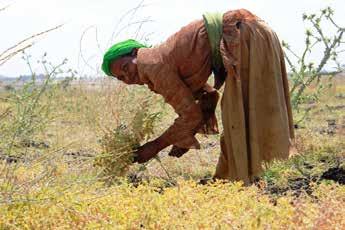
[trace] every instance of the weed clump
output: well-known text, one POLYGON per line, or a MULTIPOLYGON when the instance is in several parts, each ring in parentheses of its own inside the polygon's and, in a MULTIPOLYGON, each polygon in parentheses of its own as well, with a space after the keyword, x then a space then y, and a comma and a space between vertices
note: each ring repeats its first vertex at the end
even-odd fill
POLYGON ((137 110, 132 120, 128 125, 124 124, 120 124, 114 129, 108 129, 104 131, 104 134, 100 141, 102 149, 102 153, 95 157, 94 166, 101 168, 101 177, 107 181, 111 181, 117 177, 124 176, 128 171, 135 157, 135 152, 142 142, 149 140, 154 133, 155 124, 160 117, 161 112, 151 113, 150 114, 148 106, 143 106, 138 110, 137 110))

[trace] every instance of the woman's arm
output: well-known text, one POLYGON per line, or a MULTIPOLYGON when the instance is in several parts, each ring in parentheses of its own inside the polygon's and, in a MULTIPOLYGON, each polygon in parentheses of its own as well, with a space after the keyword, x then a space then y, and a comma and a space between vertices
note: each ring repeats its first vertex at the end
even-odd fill
POLYGON ((203 125, 198 131, 198 133, 207 134, 217 134, 219 133, 217 121, 215 114, 215 112, 219 98, 219 94, 216 89, 215 89, 208 84, 206 83, 204 87, 202 88, 202 92, 199 98, 198 97, 198 102, 200 105, 202 111, 203 117, 203 125))
POLYGON ((195 148, 200 148, 200 144, 194 136, 197 131, 201 126, 203 122, 203 116, 200 105, 195 100, 192 92, 180 78, 178 74, 171 70, 165 77, 154 76, 150 79, 154 88, 154 91, 162 95, 167 103, 170 104, 178 115, 174 122, 161 136, 139 148, 137 152, 137 162, 141 163, 145 162, 155 156, 160 151, 170 145, 176 146, 180 148, 188 149, 195 148))
MULTIPOLYGON (((203 117, 203 121, 202 126, 198 129, 197 133, 208 134, 219 134, 217 119, 215 115, 215 112, 217 104, 219 99, 219 95, 217 91, 212 87, 206 83, 204 87, 200 90, 194 94, 194 97, 196 101, 197 99, 199 105, 200 105, 203 117)), ((169 153, 169 156, 180 157, 182 156, 190 150, 185 148, 180 148, 176 146, 173 146, 169 153)))

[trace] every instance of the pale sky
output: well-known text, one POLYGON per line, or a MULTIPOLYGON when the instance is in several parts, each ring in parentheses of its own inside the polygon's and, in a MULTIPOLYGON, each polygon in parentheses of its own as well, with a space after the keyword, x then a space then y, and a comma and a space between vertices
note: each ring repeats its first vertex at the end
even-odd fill
MULTIPOLYGON (((55 63, 65 58, 69 58, 69 66, 83 74, 95 74, 93 68, 98 68, 104 51, 113 43, 124 39, 131 38, 138 28, 138 24, 133 25, 120 33, 118 37, 111 40, 111 35, 123 14, 139 4, 140 0, 38 0, 0 0, 0 7, 10 4, 9 8, 4 11, 0 12, 0 24, 1 32, 0 53, 24 38, 62 23, 66 24, 61 29, 50 33, 38 39, 34 46, 27 51, 36 59, 47 52, 50 60, 55 63), (80 40, 83 33, 89 26, 82 43, 83 54, 92 68, 86 66, 79 56, 80 40)), ((146 6, 138 11, 134 16, 128 15, 117 28, 126 28, 128 21, 148 20, 141 29, 138 35, 146 37, 149 44, 155 44, 163 41, 170 35, 177 31, 183 26, 196 19, 201 19, 203 13, 216 11, 223 12, 234 9, 246 8, 266 21, 276 32, 281 40, 287 41, 295 50, 300 51, 303 47, 305 26, 302 20, 302 13, 316 12, 327 6, 332 6, 336 11, 336 19, 343 27, 345 23, 345 0, 291 0, 287 1, 269 0, 158 0, 145 0, 146 6)), ((28 73, 28 69, 19 55, 0 67, 0 75, 15 76, 28 73)), ((39 67, 35 67, 36 72, 40 72, 39 67)), ((317 54, 313 57, 317 59, 317 54)))

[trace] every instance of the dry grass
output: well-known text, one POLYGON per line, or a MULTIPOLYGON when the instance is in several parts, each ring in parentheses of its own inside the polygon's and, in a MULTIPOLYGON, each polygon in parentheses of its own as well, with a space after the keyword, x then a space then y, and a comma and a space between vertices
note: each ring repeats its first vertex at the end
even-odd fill
MULTIPOLYGON (((131 156, 123 153, 128 153, 139 144, 158 135, 171 124, 175 115, 170 107, 164 104, 161 97, 155 96, 142 88, 117 86, 111 81, 105 80, 97 85, 87 85, 83 82, 75 83, 68 89, 57 92, 53 102, 53 112, 54 118, 45 130, 34 137, 33 142, 46 142, 50 147, 45 149, 36 146, 24 147, 20 150, 31 156, 16 163, 1 162, 0 167, 0 229, 133 229, 201 228, 206 229, 302 229, 344 229, 345 187, 334 182, 320 179, 323 172, 337 165, 344 155, 344 132, 345 118, 344 109, 338 109, 345 104, 345 100, 335 95, 345 94, 343 81, 334 86, 329 94, 325 95, 320 104, 308 104, 304 106, 312 106, 309 117, 296 128, 297 138, 297 147, 301 155, 286 162, 277 162, 269 167, 258 186, 243 187, 240 183, 223 184, 219 183, 202 186, 196 184, 199 179, 213 174, 219 153, 218 136, 198 136, 202 144, 202 149, 198 151, 191 151, 180 159, 169 157, 165 149, 160 155, 161 161, 151 161, 144 167, 135 164, 129 167, 128 173, 114 184, 104 183, 104 176, 120 175, 127 171, 128 163, 121 168, 113 156, 131 156), (287 188, 293 181, 308 181, 308 192, 300 188, 297 196, 293 188, 287 188), (94 166, 94 159, 101 159, 101 168, 94 166), (274 193, 273 189, 287 189, 285 193, 278 192, 274 193), (335 125, 330 125, 329 120, 335 120, 335 125), (156 119, 153 115, 161 115, 161 119, 156 119)), ((7 109, 6 103, 0 101, 0 115, 7 109)))
POLYGON ((135 114, 130 124, 120 124, 114 130, 108 129, 104 131, 104 135, 100 141, 103 151, 102 153, 97 155, 94 165, 102 169, 102 174, 108 182, 120 176, 125 176, 133 162, 135 155, 135 150, 144 142, 149 140, 154 133, 154 128, 156 123, 159 118, 160 113, 152 113, 148 104, 148 101, 144 101, 139 107, 135 114))

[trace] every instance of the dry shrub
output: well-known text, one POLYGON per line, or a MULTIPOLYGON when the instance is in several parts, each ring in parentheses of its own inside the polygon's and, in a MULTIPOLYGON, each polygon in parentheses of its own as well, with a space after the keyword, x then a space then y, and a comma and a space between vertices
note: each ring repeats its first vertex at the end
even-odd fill
POLYGON ((101 144, 103 152, 96 157, 94 165, 97 167, 101 168, 101 175, 105 180, 110 181, 117 177, 125 175, 129 168, 133 164, 133 160, 135 156, 134 152, 139 147, 142 142, 149 140, 154 133, 155 123, 160 119, 160 112, 150 113, 150 106, 148 106, 148 101, 145 101, 137 110, 132 120, 128 125, 124 124, 120 124, 114 129, 108 129, 104 130, 104 134, 101 140, 101 144))

